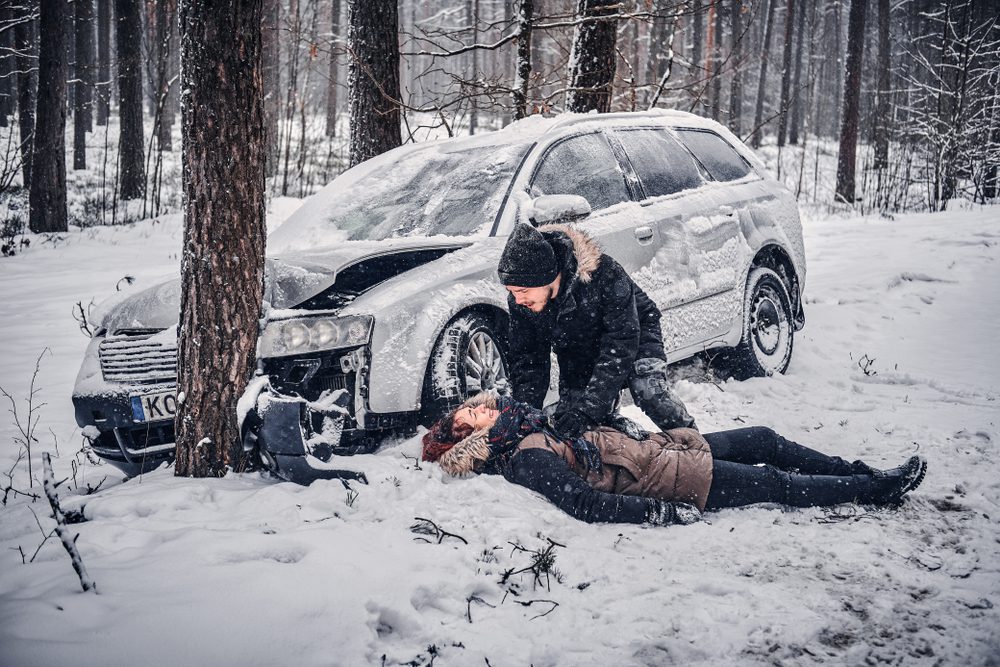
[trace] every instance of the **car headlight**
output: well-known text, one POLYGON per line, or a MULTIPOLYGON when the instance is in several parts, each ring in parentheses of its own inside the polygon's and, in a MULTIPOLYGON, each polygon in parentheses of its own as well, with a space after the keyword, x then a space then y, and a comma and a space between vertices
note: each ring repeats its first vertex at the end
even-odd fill
POLYGON ((259 357, 264 358, 287 356, 319 351, 355 347, 366 344, 370 338, 373 320, 370 316, 316 316, 273 321, 266 325, 259 342, 259 357))

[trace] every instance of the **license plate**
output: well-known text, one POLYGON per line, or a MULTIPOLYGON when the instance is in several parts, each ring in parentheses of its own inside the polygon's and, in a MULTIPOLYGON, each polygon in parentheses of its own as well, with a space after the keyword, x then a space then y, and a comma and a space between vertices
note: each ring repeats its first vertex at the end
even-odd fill
POLYGON ((130 399, 134 422, 144 422, 173 419, 177 410, 177 403, 174 390, 152 394, 140 395, 132 395, 130 399))

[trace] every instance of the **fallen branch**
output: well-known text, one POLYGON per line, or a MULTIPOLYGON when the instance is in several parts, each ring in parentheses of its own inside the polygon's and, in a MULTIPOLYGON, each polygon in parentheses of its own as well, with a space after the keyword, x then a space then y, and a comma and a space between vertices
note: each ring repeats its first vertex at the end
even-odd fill
MULTIPOLYGON (((434 522, 428 519, 419 517, 413 519, 419 523, 412 524, 410 528, 411 532, 427 535, 433 535, 437 537, 437 543, 440 544, 447 537, 451 537, 459 540, 468 545, 467 540, 459 535, 446 531, 441 528, 434 522)), ((423 537, 419 537, 414 539, 430 542, 431 540, 423 537)))
POLYGON ((73 567, 77 574, 84 592, 92 590, 96 593, 96 584, 90 579, 76 546, 77 535, 71 538, 68 531, 64 514, 59 504, 49 453, 45 452, 43 456, 43 488, 53 511, 53 517, 56 522, 55 532, 70 556, 73 567))

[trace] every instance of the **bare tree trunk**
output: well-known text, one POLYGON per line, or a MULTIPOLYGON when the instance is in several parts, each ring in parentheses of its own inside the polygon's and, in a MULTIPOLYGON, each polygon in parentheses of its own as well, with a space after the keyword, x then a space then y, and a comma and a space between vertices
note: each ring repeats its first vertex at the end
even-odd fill
POLYGON ((117 19, 116 38, 118 55, 119 108, 120 120, 119 161, 120 184, 119 193, 121 199, 126 200, 142 198, 145 190, 142 70, 142 58, 141 45, 142 41, 141 0, 116 0, 116 11, 117 19))
POLYGON ((341 4, 340 0, 331 0, 331 32, 330 47, 329 80, 327 94, 326 123, 326 137, 336 137, 337 104, 338 100, 339 59, 338 54, 341 47, 340 40, 340 24, 341 4))
POLYGON ((761 61, 757 92, 753 133, 751 137, 751 146, 759 149, 761 137, 763 133, 763 115, 768 69, 771 40, 773 29, 774 10, 779 0, 768 0, 768 5, 765 22, 763 42, 761 52, 761 61))
POLYGON ((34 232, 65 232, 67 228, 65 144, 66 114, 67 48, 68 41, 66 15, 68 4, 63 0, 40 0, 39 20, 38 88, 31 177, 29 195, 29 227, 34 232))
POLYGON ((692 81, 698 82, 704 77, 705 71, 703 64, 703 31, 704 33, 702 6, 702 0, 692 0, 691 4, 692 24, 692 52, 691 56, 692 70, 692 81))
POLYGON ((7 28, 0 33, 0 127, 8 127, 9 117, 13 113, 15 99, 14 70, 13 66, 15 57, 13 52, 14 40, 14 31, 10 29, 14 16, 13 9, 9 1, 0 4, 0 26, 7 28))
POLYGON ((350 121, 350 166, 357 164, 401 145, 399 72, 398 17, 396 0, 349 0, 348 21, 348 51, 350 55, 349 77, 350 121))
POLYGON ((841 112, 843 101, 843 75, 844 67, 843 62, 842 33, 842 0, 834 0, 834 46, 835 58, 834 79, 835 87, 832 122, 830 136, 839 132, 841 120, 841 112))
POLYGON ((263 288, 265 242, 265 149, 261 55, 262 0, 185 0, 180 6, 183 84, 182 125, 183 137, 184 233, 178 359, 178 390, 182 393, 175 422, 177 436, 176 475, 197 477, 220 476, 230 469, 244 470, 250 465, 240 445, 235 406, 253 371, 263 288))
POLYGON ((712 62, 710 96, 710 104, 711 116, 713 120, 719 121, 721 114, 721 89, 722 77, 721 72, 722 64, 723 18, 724 13, 721 0, 714 0, 710 15, 714 14, 714 28, 710 33, 709 39, 712 62))
POLYGON ((848 29, 848 45, 843 112, 840 134, 836 191, 836 200, 847 203, 853 203, 855 199, 855 184, 856 152, 860 107, 861 72, 863 57, 866 0, 851 0, 848 29))
POLYGON ((74 101, 74 149, 73 166, 74 170, 86 169, 86 133, 92 130, 92 119, 91 114, 94 72, 94 11, 93 0, 74 0, 75 16, 74 26, 75 32, 75 45, 76 75, 74 101))
POLYGON ((96 102, 96 124, 100 126, 106 126, 110 114, 111 80, 110 52, 112 0, 97 0, 97 66, 95 92, 96 102))
POLYGON ((791 124, 789 134, 789 143, 793 145, 798 144, 800 126, 802 121, 801 86, 801 74, 803 66, 802 58, 804 43, 807 37, 804 30, 807 0, 801 0, 801 4, 798 9, 797 24, 797 40, 795 58, 795 68, 793 77, 792 88, 791 124))
POLYGON ((787 131, 787 119, 789 107, 792 67, 792 52, 794 33, 795 5, 797 0, 788 0, 785 21, 785 38, 783 54, 783 60, 781 94, 779 113, 778 146, 785 146, 787 131))
POLYGON ((280 0, 263 0, 262 51, 262 62, 264 97, 264 120, 267 139, 267 157, 266 172, 268 176, 274 176, 277 172, 280 145, 278 131, 280 99, 280 64, 278 36, 281 4, 280 0))
POLYGON ((176 84, 171 82, 171 64, 175 58, 176 48, 171 27, 176 21, 176 0, 156 0, 156 47, 157 57, 156 83, 157 99, 157 142, 160 150, 172 151, 173 107, 171 97, 176 84))
POLYGON ((605 0, 579 0, 577 16, 585 21, 576 27, 572 54, 570 58, 570 89, 567 102, 567 110, 574 112, 584 112, 596 110, 600 113, 610 112, 613 85, 617 61, 615 50, 617 37, 617 18, 601 18, 608 16, 616 17, 618 9, 616 5, 605 0))
POLYGON ((512 98, 513 116, 515 120, 528 116, 528 89, 532 66, 531 50, 532 28, 534 5, 533 0, 520 0, 517 17, 518 23, 517 50, 514 82, 512 86, 512 98))
MULTIPOLYGON (((474 44, 478 43, 478 34, 479 0, 466 0, 466 20, 471 32, 470 43, 474 44)), ((478 127, 478 104, 476 96, 479 87, 475 83, 473 88, 470 92, 469 134, 474 135, 478 127)), ((474 82, 478 82, 480 78, 479 67, 479 54, 478 49, 473 49, 470 53, 470 76, 474 82)))
POLYGON ((890 4, 889 0, 878 0, 878 50, 877 73, 877 93, 878 97, 874 119, 874 166, 878 169, 885 169, 888 165, 889 131, 891 110, 890 105, 890 4))
POLYGON ((18 73, 17 85, 18 91, 18 112, 20 147, 20 155, 22 163, 22 184, 27 189, 32 181, 32 161, 35 125, 36 96, 38 85, 38 75, 36 29, 36 20, 32 18, 33 10, 32 6, 25 4, 20 11, 19 21, 15 26, 16 66, 18 73))
POLYGON ((742 0, 731 0, 731 19, 732 41, 731 60, 733 64, 730 94, 730 113, 729 128, 738 136, 742 134, 742 109, 743 101, 742 62, 742 0))

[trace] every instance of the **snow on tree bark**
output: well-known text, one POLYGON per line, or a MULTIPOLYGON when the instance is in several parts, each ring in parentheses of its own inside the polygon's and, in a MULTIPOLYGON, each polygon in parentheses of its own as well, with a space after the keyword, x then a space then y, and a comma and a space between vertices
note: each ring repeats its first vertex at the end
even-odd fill
POLYGON ((63 0, 41 0, 39 4, 39 28, 38 85, 29 197, 29 228, 35 232, 63 232, 67 230, 65 141, 66 117, 67 46, 68 40, 66 14, 68 4, 63 0))
POLYGON ((182 102, 184 221, 180 323, 178 347, 178 390, 183 393, 175 420, 177 439, 176 474, 187 476, 220 476, 229 469, 244 470, 249 464, 239 443, 236 404, 253 371, 262 300, 265 245, 265 141, 261 46, 262 0, 182 0, 180 7, 182 62, 182 102))
POLYGON ((349 96, 350 104, 350 166, 357 164, 401 145, 400 116, 399 102, 400 98, 398 27, 397 4, 395 0, 349 0, 348 11, 349 96))
POLYGON ((124 200, 137 199, 144 196, 145 184, 142 77, 142 39, 141 0, 115 0, 116 16, 116 36, 119 96, 120 131, 119 150, 119 197, 124 200))
POLYGON ((172 131, 174 120, 174 111, 172 97, 176 88, 176 82, 171 83, 172 74, 171 65, 175 57, 177 47, 171 27, 176 23, 176 0, 158 0, 156 4, 156 47, 157 51, 156 74, 156 116, 157 140, 160 150, 172 151, 172 131))
POLYGON ((514 120, 528 116, 528 89, 532 66, 531 51, 532 29, 534 6, 533 0, 521 0, 518 9, 518 34, 516 40, 517 49, 515 75, 511 94, 514 120))
POLYGON ((851 203, 855 200, 855 181, 857 140, 860 110, 861 77, 862 73, 866 0, 851 0, 849 15, 847 57, 842 118, 841 124, 835 199, 842 202, 851 203))
POLYGON ((890 0, 877 0, 878 13, 877 18, 878 24, 877 105, 874 117, 874 166, 879 169, 885 169, 888 165, 890 101, 890 0))
POLYGON ((576 16, 584 21, 576 27, 573 47, 570 59, 570 88, 567 100, 567 110, 574 112, 586 112, 594 110, 604 114, 610 111, 613 84, 617 62, 615 50, 617 37, 617 14, 619 5, 608 0, 579 0, 576 16))
POLYGON ((731 22, 732 40, 731 59, 734 64, 731 83, 730 96, 730 112, 729 127, 738 136, 742 134, 742 116, 743 90, 742 71, 743 67, 742 58, 742 41, 743 37, 742 18, 743 4, 742 0, 732 0, 731 9, 731 22))

